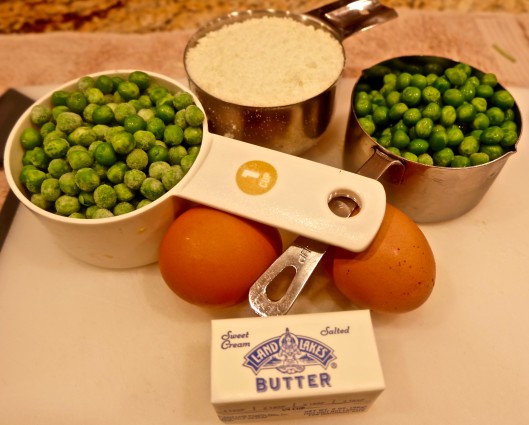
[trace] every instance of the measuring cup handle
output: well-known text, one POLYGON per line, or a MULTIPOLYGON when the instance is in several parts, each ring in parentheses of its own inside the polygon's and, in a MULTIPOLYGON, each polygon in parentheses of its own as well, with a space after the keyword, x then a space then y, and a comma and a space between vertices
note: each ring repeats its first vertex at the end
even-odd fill
POLYGON ((305 14, 313 16, 322 20, 334 28, 339 34, 342 40, 357 32, 361 31, 386 22, 397 17, 398 15, 395 9, 383 5, 377 0, 359 0, 349 1, 341 0, 326 5, 308 12, 305 14))
POLYGON ((382 185, 375 180, 336 168, 248 143, 210 133, 212 139, 207 150, 199 155, 200 163, 195 163, 190 171, 191 175, 176 186, 173 195, 222 210, 312 239, 356 252, 364 250, 375 236, 383 219, 386 202, 385 192, 382 185), (340 196, 351 197, 360 207, 359 213, 347 218, 336 215, 329 207, 329 201, 340 196))

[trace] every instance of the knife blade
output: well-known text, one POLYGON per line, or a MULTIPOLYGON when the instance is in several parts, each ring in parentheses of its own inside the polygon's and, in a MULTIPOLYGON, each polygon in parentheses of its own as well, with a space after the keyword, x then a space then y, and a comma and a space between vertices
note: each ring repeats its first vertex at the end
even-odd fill
MULTIPOLYGON (((8 137, 13 127, 19 118, 35 101, 14 89, 8 89, 0 98, 0 165, 3 169, 4 152, 8 137)), ((10 190, 0 211, 0 251, 1 251, 19 203, 17 198, 14 193, 10 190)))

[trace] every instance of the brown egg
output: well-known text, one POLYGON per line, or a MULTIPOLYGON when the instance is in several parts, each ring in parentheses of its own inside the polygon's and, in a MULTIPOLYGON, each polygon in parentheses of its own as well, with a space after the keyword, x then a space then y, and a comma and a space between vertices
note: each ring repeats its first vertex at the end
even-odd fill
POLYGON ((388 203, 385 215, 379 231, 370 246, 363 252, 355 253, 339 248, 332 248, 329 252, 333 280, 338 289, 358 307, 380 312, 401 313, 416 309, 428 299, 434 287, 436 272, 436 265, 432 250, 426 238, 414 221, 401 211, 388 203))

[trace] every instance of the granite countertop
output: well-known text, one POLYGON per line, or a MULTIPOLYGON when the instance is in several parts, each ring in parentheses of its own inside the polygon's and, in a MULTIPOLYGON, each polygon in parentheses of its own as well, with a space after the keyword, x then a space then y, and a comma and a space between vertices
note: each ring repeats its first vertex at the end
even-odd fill
MULTIPOLYGON (((224 1, 214 0, 89 0, 82 1, 70 0, 12 0, 0 3, 0 34, 63 31, 141 33, 195 28, 216 16, 236 10, 273 8, 304 12, 328 3, 331 0, 269 0, 265 1, 247 0, 224 1)), ((529 12, 529 3, 525 0, 383 0, 382 3, 391 7, 430 11, 485 12, 501 12, 518 13, 529 12)))

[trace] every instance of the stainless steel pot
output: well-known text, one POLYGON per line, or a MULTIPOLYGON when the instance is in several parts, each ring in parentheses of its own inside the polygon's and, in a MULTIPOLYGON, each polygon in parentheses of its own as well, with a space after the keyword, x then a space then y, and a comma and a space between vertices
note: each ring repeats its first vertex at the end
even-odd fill
POLYGON ((376 0, 356 0, 354 1, 337 1, 304 14, 275 10, 249 10, 231 13, 213 20, 195 33, 189 41, 185 49, 184 58, 190 88, 199 98, 207 113, 210 131, 222 135, 294 155, 300 155, 315 145, 328 126, 334 109, 336 86, 339 78, 329 87, 318 95, 299 103, 269 107, 255 107, 239 105, 222 100, 209 93, 190 77, 185 58, 190 49, 196 46, 204 36, 227 25, 250 19, 270 16, 290 18, 325 31, 341 42, 350 35, 397 17, 396 11, 381 4, 376 0))
MULTIPOLYGON (((458 217, 470 210, 478 204, 491 186, 509 158, 516 152, 516 146, 502 156, 485 164, 461 168, 456 168, 426 165, 411 161, 394 154, 380 145, 362 129, 353 107, 351 107, 344 148, 344 169, 379 180, 385 188, 388 202, 402 210, 418 223, 429 223, 445 221, 458 217)), ((385 61, 376 65, 383 66, 390 63, 393 68, 397 63, 403 66, 419 66, 433 62, 451 66, 457 62, 443 58, 427 56, 408 56, 385 61)), ((352 96, 354 97, 358 85, 365 82, 366 75, 373 67, 365 69, 353 89, 352 96)), ((521 114, 516 104, 514 110, 521 135, 522 127, 521 114)), ((482 72, 474 69, 477 73, 482 72)))

